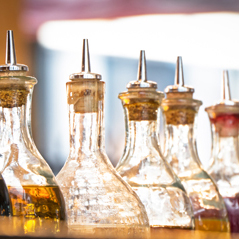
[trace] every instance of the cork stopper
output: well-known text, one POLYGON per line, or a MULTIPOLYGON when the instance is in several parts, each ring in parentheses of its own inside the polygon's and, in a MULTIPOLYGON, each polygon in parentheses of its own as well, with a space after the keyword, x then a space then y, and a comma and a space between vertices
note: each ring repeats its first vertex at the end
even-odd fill
POLYGON ((222 98, 219 102, 214 105, 205 108, 205 110, 208 114, 210 121, 212 124, 216 133, 221 137, 237 137, 239 132, 239 102, 231 99, 231 96, 229 80, 229 75, 227 70, 223 70, 222 89, 222 98))
POLYGON ((13 31, 8 29, 6 39, 6 55, 5 64, 0 66, 0 106, 4 108, 8 108, 19 107, 26 104, 27 100, 27 97, 30 92, 30 88, 38 82, 34 77, 26 77, 26 73, 28 70, 28 66, 21 64, 17 64, 13 32, 13 31))
POLYGON ((127 108, 128 112, 128 116, 129 120, 139 121, 146 120, 157 120, 157 113, 162 99, 164 95, 163 92, 156 91, 157 87, 157 83, 153 81, 147 81, 147 72, 145 52, 144 50, 141 50, 140 53, 138 68, 138 74, 137 81, 132 81, 127 84, 128 91, 120 93, 119 97, 122 101, 123 106, 127 108))
POLYGON ((104 82, 101 81, 101 75, 96 73, 91 73, 90 59, 88 39, 84 39, 83 42, 82 55, 82 59, 81 72, 72 74, 71 73, 70 78, 71 82, 67 82, 67 100, 68 104, 73 105, 75 113, 81 113, 98 112, 98 102, 104 98, 104 82))
POLYGON ((167 98, 192 98, 194 92, 194 88, 187 86, 184 85, 184 81, 183 66, 182 58, 183 57, 179 56, 177 58, 175 74, 175 80, 174 85, 167 86, 165 89, 165 91, 167 98))
POLYGON ((162 104, 162 108, 165 118, 167 124, 176 125, 183 125, 194 124, 195 116, 198 111, 198 109, 202 102, 198 100, 193 99, 194 88, 184 85, 184 79, 183 68, 182 57, 177 57, 177 61, 175 75, 175 81, 174 85, 169 85, 171 86, 166 87, 165 91, 167 98, 163 100, 162 104))

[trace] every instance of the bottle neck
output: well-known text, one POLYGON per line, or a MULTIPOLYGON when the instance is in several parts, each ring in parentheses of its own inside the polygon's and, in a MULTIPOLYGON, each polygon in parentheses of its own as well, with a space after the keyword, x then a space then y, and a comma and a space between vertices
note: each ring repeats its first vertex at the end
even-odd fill
POLYGON ((158 143, 158 134, 157 136, 158 121, 156 120, 146 121, 136 121, 133 120, 126 122, 126 135, 124 152, 121 161, 120 159, 120 164, 124 164, 125 160, 131 160, 131 163, 136 165, 136 164, 140 163, 139 161, 144 158, 148 158, 151 159, 150 155, 154 155, 156 150, 158 151, 159 148, 158 143), (134 161, 133 163, 132 161, 133 159, 134 161))
POLYGON ((197 170, 200 168, 200 164, 199 160, 197 156, 196 147, 196 142, 194 136, 194 124, 186 124, 184 125, 180 124, 176 125, 170 124, 166 124, 165 139, 165 154, 169 162, 173 168, 176 173, 181 177, 185 177, 190 176, 193 170, 197 170))
POLYGON ((69 113, 70 127, 70 154, 73 156, 83 152, 85 154, 96 151, 98 148, 98 140, 99 132, 98 119, 98 115, 96 112, 90 113, 79 113, 71 112, 71 109, 69 113))
POLYGON ((28 120, 26 115, 28 104, 23 105, 18 107, 14 107, 10 108, 0 107, 0 153, 2 155, 2 159, 0 162, 0 170, 3 170, 7 164, 12 164, 10 163, 15 162, 19 163, 20 158, 26 158, 26 152, 34 152, 33 149, 34 145, 32 145, 33 140, 32 140, 28 125, 27 126, 28 120))
POLYGON ((26 107, 27 106, 23 105, 21 107, 5 108, 1 108, 1 121, 0 119, 1 126, 1 145, 10 144, 19 144, 23 143, 27 140, 28 136, 26 128, 26 107))
POLYGON ((99 150, 104 152, 105 148, 104 139, 104 83, 96 80, 81 80, 83 81, 69 82, 67 84, 67 90, 69 110, 69 119, 70 147, 70 159, 74 159, 83 158, 79 156, 82 154, 89 155, 99 150))
POLYGON ((232 163, 238 164, 239 160, 238 135, 233 135, 223 136, 219 134, 220 133, 215 130, 215 125, 213 124, 211 125, 212 129, 212 147, 211 154, 212 158, 215 163, 221 163, 224 165, 228 165, 232 163))
POLYGON ((151 121, 129 121, 128 128, 128 132, 126 132, 126 142, 128 142, 132 145, 135 150, 137 150, 143 147, 152 147, 152 140, 157 140, 156 129, 157 125, 157 121, 153 120, 151 121))

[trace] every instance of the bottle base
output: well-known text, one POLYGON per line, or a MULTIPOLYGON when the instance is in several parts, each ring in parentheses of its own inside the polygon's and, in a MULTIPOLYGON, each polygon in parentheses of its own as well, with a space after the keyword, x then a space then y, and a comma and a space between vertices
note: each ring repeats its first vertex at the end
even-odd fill
POLYGON ((149 227, 131 225, 133 226, 121 225, 111 225, 107 224, 97 225, 96 224, 92 225, 88 225, 70 224, 72 225, 68 225, 68 235, 71 237, 76 237, 74 236, 85 238, 116 238, 128 239, 133 238, 145 239, 149 238, 150 234, 150 230, 149 227))

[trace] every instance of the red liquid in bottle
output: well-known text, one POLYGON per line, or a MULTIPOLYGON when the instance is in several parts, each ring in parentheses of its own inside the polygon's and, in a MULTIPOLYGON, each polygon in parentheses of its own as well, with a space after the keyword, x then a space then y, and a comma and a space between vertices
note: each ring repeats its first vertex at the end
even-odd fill
POLYGON ((227 209, 228 215, 228 216, 230 223, 231 232, 239 232, 239 196, 235 196, 237 197, 224 197, 224 201, 227 209))

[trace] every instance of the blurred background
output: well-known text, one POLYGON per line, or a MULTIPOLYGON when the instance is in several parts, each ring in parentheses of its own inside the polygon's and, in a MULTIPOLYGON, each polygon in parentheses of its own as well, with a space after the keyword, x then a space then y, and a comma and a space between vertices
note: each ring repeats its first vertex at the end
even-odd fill
POLYGON ((82 38, 88 38, 90 50, 92 72, 100 73, 106 83, 105 125, 106 129, 106 149, 112 163, 116 165, 123 152, 124 142, 124 118, 122 106, 118 96, 119 92, 125 91, 127 82, 137 79, 137 71, 138 59, 140 50, 146 50, 148 79, 158 83, 158 90, 163 91, 167 85, 173 84, 176 58, 179 54, 183 57, 184 67, 185 84, 195 87, 195 98, 204 101, 199 113, 197 136, 199 156, 204 166, 208 164, 210 156, 211 140, 209 120, 204 108, 217 102, 221 97, 221 91, 222 69, 229 69, 232 98, 239 100, 239 2, 232 0, 197 0, 193 1, 179 0, 68 0, 0 0, 0 65, 5 63, 5 50, 6 30, 14 30, 15 43, 18 63, 27 64, 30 69, 29 75, 37 77, 38 81, 33 94, 33 136, 39 150, 56 175, 67 159, 69 149, 68 120, 65 86, 70 74, 81 71, 81 60, 82 38))

